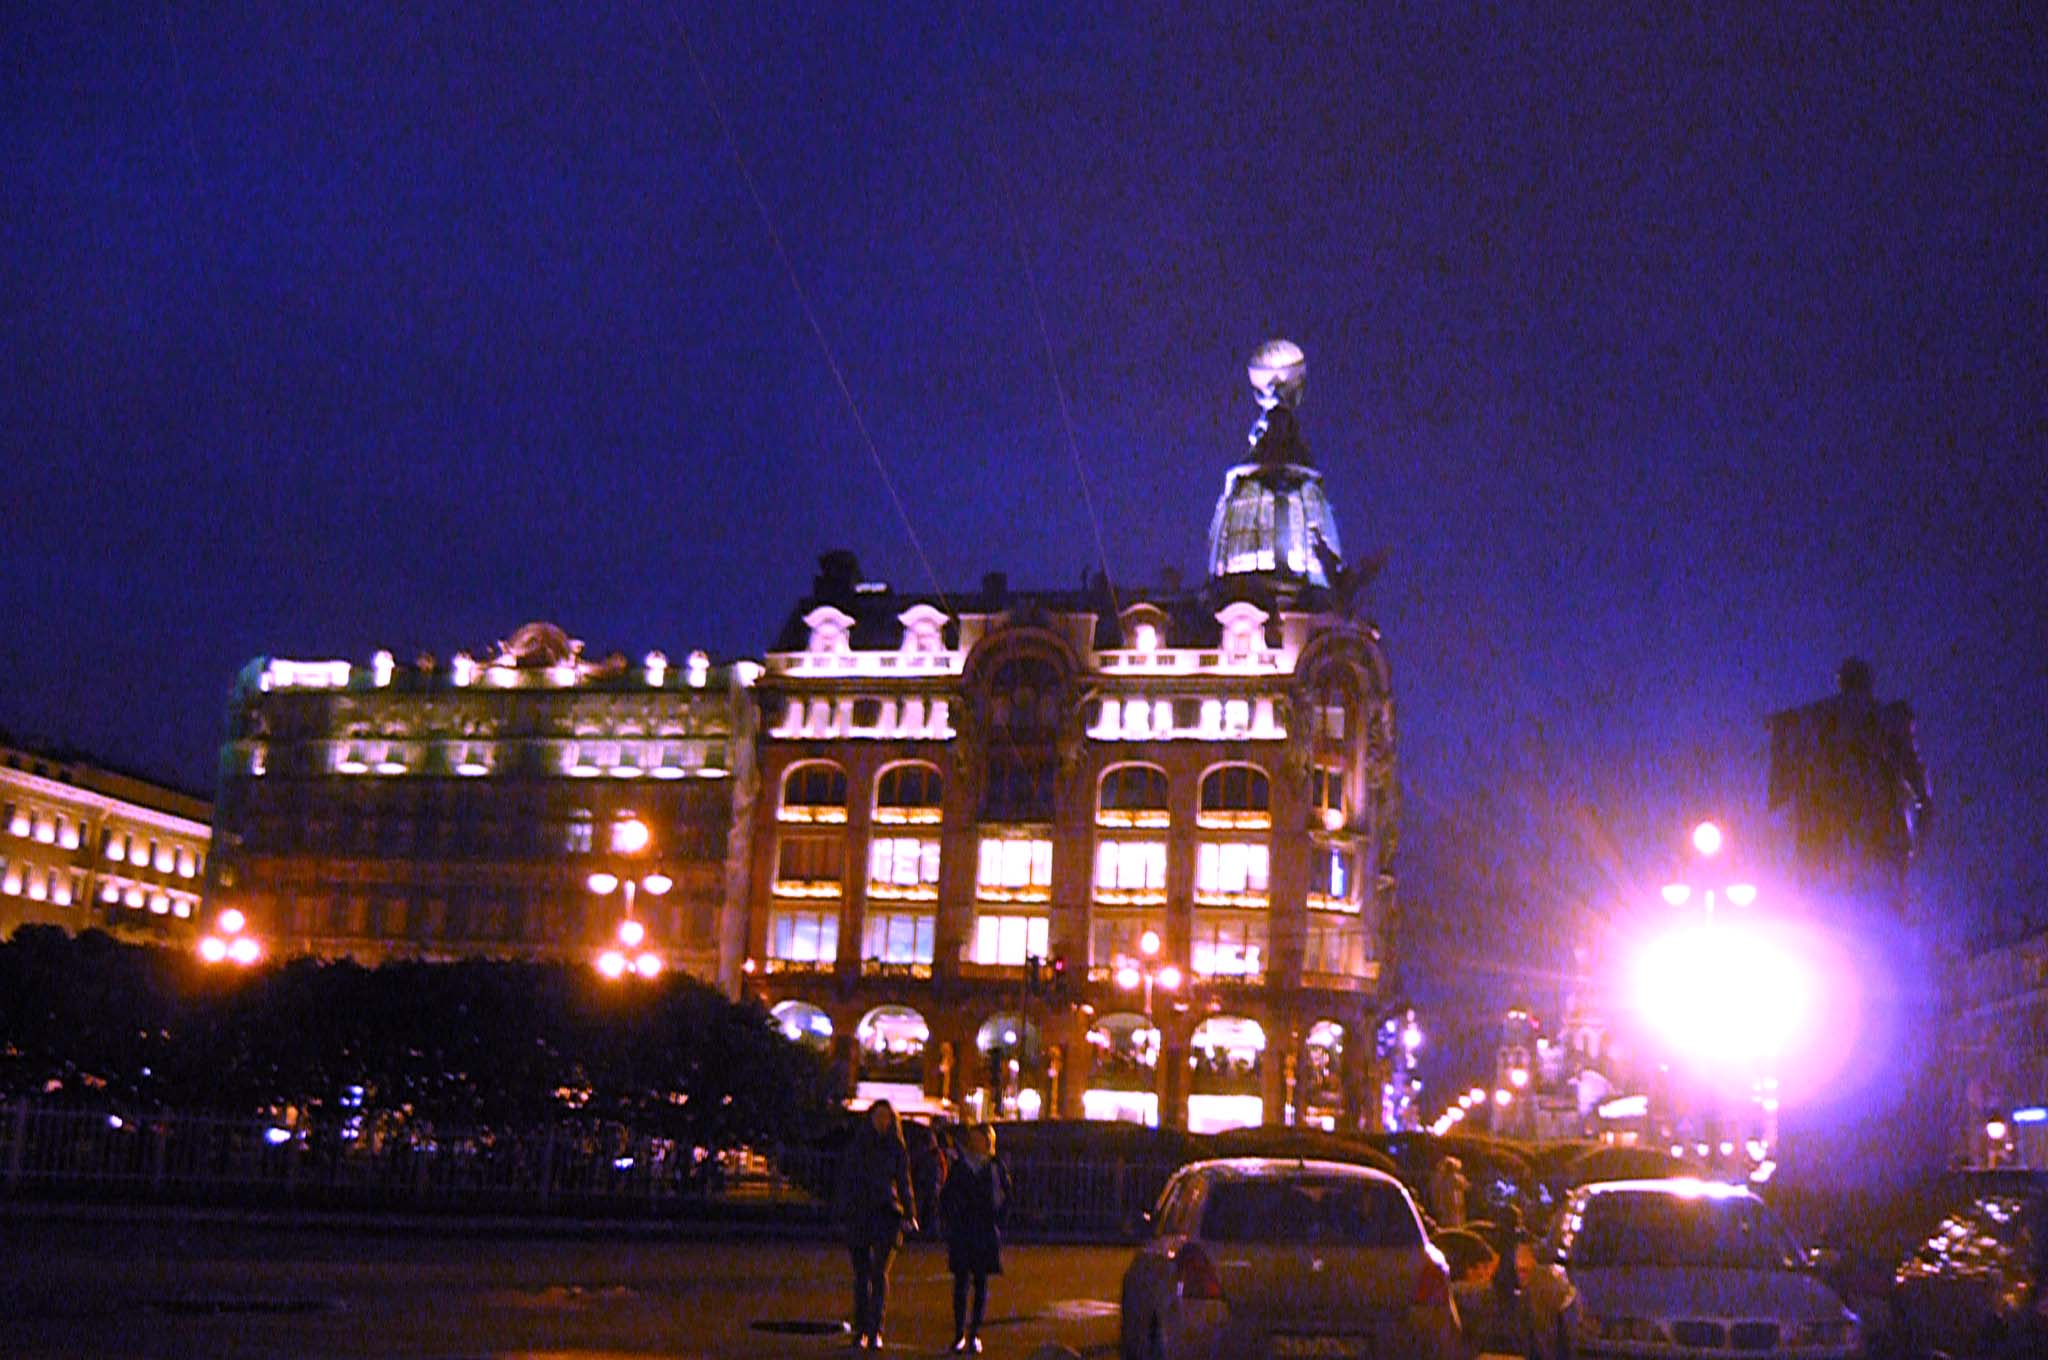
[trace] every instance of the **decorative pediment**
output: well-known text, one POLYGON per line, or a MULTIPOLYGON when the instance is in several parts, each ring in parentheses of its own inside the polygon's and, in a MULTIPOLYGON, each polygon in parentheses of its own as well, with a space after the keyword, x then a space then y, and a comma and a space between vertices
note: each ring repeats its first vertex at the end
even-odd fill
POLYGON ((902 653, 916 655, 936 653, 946 650, 943 631, 949 617, 945 612, 929 604, 921 603, 899 613, 898 618, 903 627, 902 653))
POLYGON ((850 631, 856 620, 852 616, 828 604, 818 606, 804 616, 804 622, 810 633, 806 650, 813 654, 845 654, 851 651, 850 631))
POLYGON ((1237 601, 1225 606, 1215 614, 1222 631, 1222 650, 1225 658, 1231 660, 1248 659, 1263 643, 1263 628, 1270 615, 1249 601, 1237 601))

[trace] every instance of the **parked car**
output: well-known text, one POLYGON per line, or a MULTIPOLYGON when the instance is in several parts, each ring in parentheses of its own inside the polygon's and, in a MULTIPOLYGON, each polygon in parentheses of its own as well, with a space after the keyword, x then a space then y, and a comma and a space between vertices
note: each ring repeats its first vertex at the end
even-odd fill
POLYGON ((1416 1357, 1420 1360, 1457 1360, 1462 1344, 1444 1256, 1428 1242, 1413 1200, 1397 1178, 1369 1167, 1324 1161, 1244 1158, 1198 1162, 1183 1168, 1168 1182, 1122 1285, 1121 1350, 1126 1360, 1316 1357, 1416 1357))
POLYGON ((1991 1173, 1964 1176, 1954 1187, 1940 1225, 1898 1266, 1891 1304, 1902 1342, 1911 1354, 2011 1358, 2048 1356, 2048 1199, 2048 1173, 1991 1173))
POLYGON ((1859 1353, 1859 1320, 1807 1264, 1806 1256, 1763 1202, 1747 1188, 1687 1178, 1597 1183, 1573 1190, 1536 1254, 1537 1266, 1525 1284, 1531 1336, 1543 1360, 1612 1356, 1725 1357, 1731 1354, 1837 1360, 1859 1353))

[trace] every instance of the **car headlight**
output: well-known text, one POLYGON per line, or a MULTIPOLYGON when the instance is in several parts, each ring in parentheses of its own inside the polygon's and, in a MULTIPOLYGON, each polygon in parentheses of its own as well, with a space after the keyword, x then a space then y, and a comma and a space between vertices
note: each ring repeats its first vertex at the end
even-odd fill
POLYGON ((1577 1339, 1581 1341, 1598 1341, 1640 1343, 1661 1343, 1667 1340, 1663 1326, 1650 1319, 1611 1314, 1603 1315, 1581 1312, 1577 1320, 1577 1339))
POLYGON ((1844 1317, 1795 1324, 1788 1331, 1788 1347, 1795 1349, 1822 1348, 1853 1348, 1857 1340, 1857 1325, 1854 1319, 1844 1317))

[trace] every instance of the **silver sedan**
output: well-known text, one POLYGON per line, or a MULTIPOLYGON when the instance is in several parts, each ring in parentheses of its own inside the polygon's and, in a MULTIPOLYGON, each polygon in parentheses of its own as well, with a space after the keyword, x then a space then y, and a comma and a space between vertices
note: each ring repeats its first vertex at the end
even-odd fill
POLYGON ((1124 1275, 1120 1347, 1125 1360, 1207 1360, 1306 1357, 1454 1359, 1462 1349, 1444 1258, 1427 1240, 1414 1204, 1399 1180, 1369 1168, 1330 1162, 1249 1158, 1195 1163, 1173 1176, 1150 1220, 1150 1234, 1124 1275))

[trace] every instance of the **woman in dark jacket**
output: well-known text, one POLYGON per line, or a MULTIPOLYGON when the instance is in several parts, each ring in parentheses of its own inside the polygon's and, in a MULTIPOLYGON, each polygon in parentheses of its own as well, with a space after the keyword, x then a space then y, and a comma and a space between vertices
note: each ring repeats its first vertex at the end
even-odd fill
POLYGON ((916 1206, 908 1153, 898 1116, 887 1101, 874 1102, 844 1153, 836 1196, 854 1273, 854 1321, 860 1349, 883 1349, 882 1332, 890 1266, 905 1229, 916 1229, 916 1206))
POLYGON ((948 1264, 954 1277, 953 1304, 956 1338, 951 1348, 955 1353, 982 1352, 978 1331, 984 1319, 989 1275, 1001 1274, 1000 1232, 1008 1191, 1007 1176, 994 1154, 994 1130, 986 1123, 963 1128, 957 1155, 940 1194, 940 1212, 948 1248, 948 1264), (967 1311, 970 1282, 972 1289, 972 1312, 967 1311))

